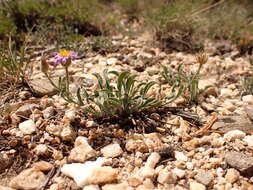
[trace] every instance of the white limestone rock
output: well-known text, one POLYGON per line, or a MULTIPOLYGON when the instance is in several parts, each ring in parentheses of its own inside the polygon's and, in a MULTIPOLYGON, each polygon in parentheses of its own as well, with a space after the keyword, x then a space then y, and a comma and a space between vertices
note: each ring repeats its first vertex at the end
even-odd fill
POLYGON ((19 128, 21 132, 25 135, 29 135, 35 132, 36 130, 36 126, 33 120, 27 120, 19 124, 19 128))
POLYGON ((83 164, 79 163, 66 164, 61 168, 61 172, 65 175, 70 177, 73 178, 76 183, 79 187, 84 187, 84 186, 89 184, 88 181, 88 179, 92 174, 95 169, 101 167, 104 163, 107 160, 104 158, 99 158, 95 161, 88 161, 83 164))

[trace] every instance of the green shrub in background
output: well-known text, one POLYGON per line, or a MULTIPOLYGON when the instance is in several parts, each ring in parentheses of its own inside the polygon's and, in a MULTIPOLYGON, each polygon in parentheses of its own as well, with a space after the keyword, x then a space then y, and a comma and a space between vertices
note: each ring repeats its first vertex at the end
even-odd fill
POLYGON ((18 51, 10 36, 9 40, 8 47, 7 51, 6 49, 0 49, 0 82, 1 82, 7 79, 12 79, 12 82, 17 83, 23 81, 26 77, 27 76, 26 72, 28 67, 29 61, 29 59, 26 54, 27 43, 28 39, 27 41, 28 36, 26 39, 23 43, 20 49, 18 51))

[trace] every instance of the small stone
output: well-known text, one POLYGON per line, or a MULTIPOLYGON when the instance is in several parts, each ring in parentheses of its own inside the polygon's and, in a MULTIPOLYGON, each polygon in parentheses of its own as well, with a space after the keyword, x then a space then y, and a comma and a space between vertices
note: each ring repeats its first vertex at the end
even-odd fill
POLYGON ((134 188, 130 187, 127 183, 123 182, 124 183, 116 184, 107 184, 103 186, 102 185, 102 190, 134 190, 134 188))
POLYGON ((26 190, 39 189, 44 183, 46 179, 46 176, 40 171, 33 169, 35 168, 31 168, 29 169, 23 170, 19 175, 13 178, 10 182, 10 187, 18 189, 26 190))
POLYGON ((176 183, 176 179, 177 180, 175 175, 171 172, 167 171, 169 170, 164 169, 160 171, 157 178, 157 181, 162 184, 172 184, 176 183))
POLYGON ((91 128, 92 127, 96 127, 97 125, 98 124, 94 121, 92 120, 90 120, 86 122, 86 127, 91 128))
POLYGON ((19 128, 22 133, 26 135, 28 135, 34 133, 36 130, 36 126, 33 120, 27 120, 19 124, 19 128))
POLYGON ((224 139, 228 141, 228 142, 233 141, 236 139, 241 139, 245 137, 246 135, 243 131, 237 130, 234 130, 230 131, 225 134, 224 135, 224 139))
POLYGON ((35 169, 43 172, 46 172, 52 169, 53 167, 54 166, 50 163, 45 161, 40 161, 35 163, 34 162, 33 166, 35 169))
POLYGON ((0 190, 17 190, 10 187, 0 185, 0 190))
POLYGON ((62 126, 59 125, 55 125, 51 124, 46 127, 46 131, 51 135, 53 135, 59 137, 61 133, 62 129, 62 126))
POLYGON ((148 189, 154 189, 154 185, 151 179, 150 178, 146 178, 143 182, 143 186, 147 188, 148 189))
POLYGON ((8 155, 6 154, 0 153, 0 171, 5 169, 10 166, 10 165, 12 162, 12 161, 8 155))
POLYGON ((68 110, 65 112, 65 118, 67 118, 71 121, 74 121, 76 117, 76 111, 72 109, 68 110))
POLYGON ((106 63, 109 65, 115 65, 118 61, 118 59, 116 58, 110 58, 106 60, 106 63))
POLYGON ((142 139, 131 139, 133 138, 129 139, 126 142, 126 146, 125 146, 127 151, 132 152, 140 152, 145 153, 143 152, 148 152, 148 147, 142 139))
POLYGON ((50 185, 50 186, 48 190, 58 190, 59 189, 59 185, 57 184, 54 184, 50 185))
POLYGON ((155 174, 155 169, 148 167, 142 167, 140 170, 141 177, 142 176, 145 178, 153 178, 155 174))
POLYGON ((216 147, 220 147, 224 145, 225 141, 224 139, 220 137, 221 138, 213 138, 211 142, 210 140, 212 147, 218 148, 216 147))
POLYGON ((129 185, 133 187, 136 187, 142 184, 142 180, 139 179, 135 177, 129 177, 127 180, 129 185))
POLYGON ((88 144, 88 141, 86 137, 84 137, 80 136, 76 138, 75 142, 75 146, 71 151, 69 156, 69 160, 79 162, 83 162, 90 158, 94 157, 96 155, 96 151, 88 144))
POLYGON ((181 161, 187 162, 188 161, 188 157, 181 152, 177 151, 175 151, 175 156, 176 160, 181 161))
POLYGON ((220 96, 224 98, 227 98, 232 96, 233 95, 233 91, 231 89, 227 88, 222 88, 220 91, 220 96))
POLYGON ((225 153, 225 160, 226 162, 229 166, 238 170, 244 175, 246 175, 250 177, 253 176, 253 160, 252 156, 243 153, 232 151, 225 153))
POLYGON ((190 185, 190 190, 206 190, 206 188, 203 184, 195 182, 191 182, 190 185))
POLYGON ((245 104, 248 104, 253 105, 253 95, 245 95, 247 96, 243 96, 242 99, 245 104))
POLYGON ((49 155, 47 154, 49 153, 47 145, 43 144, 40 144, 35 147, 34 151, 38 156, 43 155, 41 156, 45 155, 49 155))
POLYGON ((227 182, 232 184, 236 182, 239 178, 240 177, 240 173, 236 170, 232 168, 229 168, 227 171, 226 176, 225 174, 225 178, 227 182))
POLYGON ((114 169, 108 166, 109 167, 103 167, 95 168, 92 173, 88 178, 87 180, 89 184, 99 184, 110 183, 116 180, 117 179, 118 171, 117 169, 114 169))
POLYGON ((204 90, 205 95, 210 95, 217 96, 218 92, 217 88, 215 84, 209 80, 205 79, 203 79, 199 81, 199 89, 204 90))
POLYGON ((44 119, 48 119, 52 117, 54 115, 55 111, 54 107, 50 106, 51 107, 48 107, 44 110, 42 111, 44 119))
POLYGON ((161 135, 158 133, 151 133, 147 134, 144 134, 142 137, 142 138, 144 142, 147 146, 149 150, 149 152, 156 151, 157 151, 157 150, 162 148, 163 144, 161 140, 161 135))
POLYGON ((151 153, 151 154, 148 158, 145 164, 145 167, 154 168, 155 168, 156 164, 159 162, 160 159, 160 155, 156 152, 155 152, 151 153))
POLYGON ((178 168, 174 168, 172 171, 172 173, 176 176, 181 179, 182 178, 186 175, 186 171, 178 168))
POLYGON ((86 186, 82 189, 85 190, 100 190, 100 187, 97 185, 89 185, 87 186, 86 186))
POLYGON ((61 139, 64 141, 74 141, 75 137, 76 137, 76 133, 74 131, 71 126, 68 125, 63 127, 61 132, 60 135, 61 139))
POLYGON ((62 160, 63 158, 63 156, 61 152, 56 150, 54 150, 52 156, 54 160, 62 160))
POLYGON ((109 145, 108 145, 101 149, 101 153, 104 154, 102 155, 108 158, 114 158, 120 156, 123 152, 123 151, 120 146, 119 144, 111 144, 109 145))
POLYGON ((201 171, 198 171, 197 176, 196 174, 194 178, 196 179, 196 180, 204 185, 208 186, 209 185, 213 182, 214 178, 214 177, 212 173, 213 172, 203 170, 199 170, 201 171))
POLYGON ((253 147, 253 135, 249 136, 247 136, 243 138, 243 141, 247 143, 248 146, 253 147))
POLYGON ((39 108, 39 105, 35 104, 26 104, 18 108, 18 110, 14 113, 18 116, 22 116, 27 118, 31 115, 34 110, 39 108))

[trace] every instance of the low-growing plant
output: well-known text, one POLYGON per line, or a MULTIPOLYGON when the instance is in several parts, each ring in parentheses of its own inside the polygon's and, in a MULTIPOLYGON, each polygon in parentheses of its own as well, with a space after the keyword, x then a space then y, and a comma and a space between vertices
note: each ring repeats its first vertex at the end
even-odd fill
POLYGON ((177 93, 173 92, 163 100, 160 98, 159 94, 155 97, 150 95, 150 90, 156 85, 160 88, 158 84, 154 81, 146 82, 138 82, 137 75, 133 75, 128 71, 116 72, 118 71, 109 71, 105 69, 102 74, 95 73, 94 75, 97 79, 98 84, 97 89, 91 92, 87 92, 89 91, 83 87, 77 88, 76 94, 72 95, 69 89, 69 73, 68 68, 70 65, 72 60, 76 58, 77 54, 71 51, 61 50, 56 56, 56 65, 61 64, 65 69, 66 76, 59 79, 59 83, 55 84, 48 73, 49 67, 47 60, 43 56, 41 63, 41 69, 53 86, 57 89, 59 93, 67 102, 76 104, 79 106, 84 106, 86 111, 91 114, 97 117, 107 117, 126 118, 135 113, 165 105, 170 102, 174 100, 180 95, 177 93))
MULTIPOLYGON (((154 97, 149 97, 148 93, 152 86, 156 84, 155 82, 138 82, 136 79, 137 75, 132 75, 130 72, 126 71, 121 72, 104 70, 102 75, 97 73, 93 75, 98 79, 98 89, 90 94, 83 88, 83 94, 87 102, 91 103, 93 104, 89 105, 87 111, 99 117, 103 116, 118 117, 127 117, 134 113, 135 113, 162 105, 161 101, 154 97), (114 84, 109 77, 110 74, 116 76, 116 81, 114 84)), ((79 99, 82 103, 84 106, 83 100, 79 99)))
POLYGON ((59 79, 59 83, 55 84, 48 74, 48 65, 44 58, 42 61, 42 71, 47 77, 53 86, 57 89, 59 93, 67 102, 74 103, 80 106, 86 106, 85 111, 86 111, 97 117, 107 116, 112 117, 127 117, 132 114, 147 109, 158 106, 162 104, 159 100, 153 97, 148 97, 147 93, 148 93, 151 87, 157 83, 153 82, 143 82, 139 83, 136 79, 137 76, 131 74, 127 71, 121 72, 104 70, 102 75, 95 73, 94 75, 98 81, 98 88, 94 92, 88 93, 86 89, 79 87, 76 93, 76 96, 71 95, 69 88, 69 77, 68 68, 71 62, 71 59, 66 59, 68 60, 64 66, 66 73, 66 77, 59 79), (116 76, 116 83, 112 82, 112 80, 108 75, 112 75, 116 76))
POLYGON ((19 51, 13 43, 12 39, 13 38, 9 37, 8 49, 1 49, 0 52, 0 75, 1 79, 5 79, 9 77, 12 77, 15 81, 16 82, 22 81, 26 76, 26 71, 28 67, 29 59, 26 54, 27 43, 28 41, 26 37, 26 39, 23 43, 19 51))
POLYGON ((242 85, 243 89, 242 92, 242 96, 245 95, 253 94, 253 60, 250 60, 251 67, 250 71, 251 69, 251 73, 250 73, 242 79, 242 85))
POLYGON ((199 97, 211 86, 208 86, 204 89, 200 89, 199 86, 200 74, 202 67, 208 60, 207 54, 201 53, 196 56, 196 60, 199 65, 197 71, 195 72, 190 72, 190 73, 185 71, 182 64, 179 65, 176 71, 174 71, 163 65, 162 64, 163 71, 161 74, 164 79, 165 83, 170 85, 174 91, 175 87, 176 88, 180 89, 180 92, 183 97, 187 99, 189 103, 198 103, 199 97))

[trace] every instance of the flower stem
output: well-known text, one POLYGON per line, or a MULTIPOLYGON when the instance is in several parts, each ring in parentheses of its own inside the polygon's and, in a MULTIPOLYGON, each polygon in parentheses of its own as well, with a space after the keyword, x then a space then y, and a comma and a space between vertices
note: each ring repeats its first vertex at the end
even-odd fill
POLYGON ((66 78, 66 90, 68 97, 69 95, 69 75, 68 66, 63 67, 65 68, 66 78))

